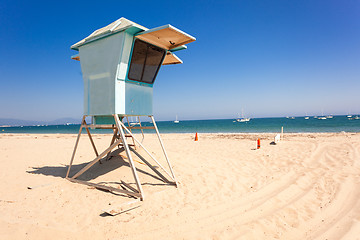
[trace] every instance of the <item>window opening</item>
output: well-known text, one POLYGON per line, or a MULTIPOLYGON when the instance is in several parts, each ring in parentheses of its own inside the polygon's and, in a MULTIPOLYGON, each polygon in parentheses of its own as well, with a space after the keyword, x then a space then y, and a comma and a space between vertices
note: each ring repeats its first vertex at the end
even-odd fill
POLYGON ((148 83, 152 84, 154 81, 167 51, 163 49, 138 39, 136 39, 134 45, 130 65, 128 77, 131 80, 148 83))

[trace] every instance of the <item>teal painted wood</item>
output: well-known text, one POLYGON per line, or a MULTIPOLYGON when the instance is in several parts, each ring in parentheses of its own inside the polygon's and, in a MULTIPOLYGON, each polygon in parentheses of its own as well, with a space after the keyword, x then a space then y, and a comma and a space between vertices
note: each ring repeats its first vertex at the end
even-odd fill
POLYGON ((89 43, 80 47, 79 52, 84 82, 84 115, 89 115, 93 116, 100 115, 124 114, 135 115, 152 115, 152 99, 153 95, 152 84, 147 84, 129 80, 127 75, 131 58, 131 53, 133 46, 134 36, 124 31, 89 43))
POLYGON ((89 44, 93 42, 110 36, 119 32, 126 32, 132 34, 130 35, 134 35, 140 32, 148 30, 148 29, 129 20, 123 17, 121 17, 121 18, 110 24, 104 28, 99 29, 94 32, 90 35, 84 39, 78 42, 71 46, 71 49, 79 51, 79 48, 87 44, 89 44), (112 26, 111 29, 107 27, 112 26))
POLYGON ((126 108, 125 114, 130 115, 152 115, 153 97, 153 90, 152 86, 147 86, 134 84, 132 83, 126 82, 125 85, 125 110, 126 108))
POLYGON ((118 66, 117 74, 116 93, 116 114, 143 115, 152 115, 152 96, 153 98, 152 84, 143 84, 139 82, 129 80, 127 76, 128 74, 134 41, 134 36, 128 33, 124 33, 124 37, 123 48, 118 66))
MULTIPOLYGON (((100 39, 80 47, 79 51, 81 67, 83 75, 84 85, 84 115, 110 115, 115 113, 115 95, 120 93, 115 93, 115 82, 118 64, 124 39, 124 33, 120 32, 109 37, 100 39)), ((119 89, 118 91, 120 91, 125 89, 119 89)))
MULTIPOLYGON (((112 114, 117 114, 121 116, 128 115, 152 115, 153 107, 153 84, 129 80, 127 75, 129 70, 131 57, 134 43, 134 36, 146 32, 151 32, 169 27, 174 29, 191 38, 196 39, 170 25, 163 26, 149 30, 124 18, 121 18, 109 25, 112 28, 100 28, 88 37, 73 45, 71 48, 79 51, 80 62, 83 75, 84 87, 84 115, 93 116, 99 116, 98 121, 111 121, 113 125, 113 119, 112 114)), ((185 49, 185 45, 170 50, 175 51, 185 49)))
POLYGON ((104 125, 111 124, 115 124, 114 116, 110 115, 111 116, 94 116, 93 119, 93 124, 106 124, 104 125))
MULTIPOLYGON (((130 83, 143 86, 153 87, 153 84, 131 80, 128 78, 128 74, 126 74, 125 81, 128 83, 130 83)), ((128 60, 129 64, 128 64, 126 72, 128 73, 129 72, 130 64, 130 63, 132 56, 135 40, 135 38, 133 35, 132 39, 133 39, 132 41, 130 53, 128 60)), ((162 64, 161 62, 160 69, 162 65, 162 64)))

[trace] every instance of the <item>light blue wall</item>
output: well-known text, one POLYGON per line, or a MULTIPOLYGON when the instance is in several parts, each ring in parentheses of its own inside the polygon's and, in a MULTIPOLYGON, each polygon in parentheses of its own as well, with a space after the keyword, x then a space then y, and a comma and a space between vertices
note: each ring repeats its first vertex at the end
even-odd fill
POLYGON ((92 42, 82 46, 79 49, 80 61, 83 74, 84 86, 84 115, 99 116, 108 116, 113 114, 128 115, 152 115, 152 107, 153 91, 152 84, 145 84, 132 81, 127 78, 134 38, 133 34, 128 33, 124 31, 92 42))
POLYGON ((114 85, 119 57, 122 50, 122 45, 124 33, 119 33, 106 38, 95 41, 85 45, 79 48, 80 61, 83 75, 84 85, 84 115, 107 115, 115 113, 115 87, 114 85))
POLYGON ((135 84, 130 82, 126 82, 125 87, 126 96, 125 97, 125 104, 126 110, 125 114, 130 115, 152 115, 152 108, 153 90, 152 86, 147 86, 135 84))
MULTIPOLYGON (((128 79, 128 74, 126 74, 125 81, 125 115, 152 115, 153 105, 153 84, 142 83, 128 79)), ((130 48, 128 59, 128 63, 126 72, 128 73, 131 59, 132 55, 132 51, 135 39, 131 34, 131 45, 127 45, 123 48, 130 48)))

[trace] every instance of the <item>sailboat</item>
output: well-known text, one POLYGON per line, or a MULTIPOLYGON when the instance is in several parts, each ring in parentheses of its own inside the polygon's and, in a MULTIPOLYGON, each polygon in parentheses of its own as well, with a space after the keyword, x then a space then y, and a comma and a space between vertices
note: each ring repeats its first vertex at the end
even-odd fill
POLYGON ((354 116, 356 117, 351 117, 347 119, 349 120, 360 120, 360 117, 358 116, 354 116))
POLYGON ((179 123, 177 114, 176 117, 176 121, 175 119, 174 123, 179 123))
POLYGON ((304 119, 307 120, 309 120, 310 117, 308 115, 306 111, 304 119))
POLYGON ((321 120, 326 120, 327 119, 326 115, 325 117, 322 109, 322 115, 319 117, 317 118, 321 120))
POLYGON ((347 118, 352 118, 351 110, 349 109, 347 116, 347 118))
POLYGON ((249 122, 250 120, 250 118, 245 118, 243 112, 243 108, 242 110, 242 116, 240 119, 239 117, 235 120, 238 122, 249 122))
POLYGON ((129 124, 130 126, 139 125, 139 121, 138 123, 136 119, 135 122, 133 116, 132 117, 131 115, 129 124))

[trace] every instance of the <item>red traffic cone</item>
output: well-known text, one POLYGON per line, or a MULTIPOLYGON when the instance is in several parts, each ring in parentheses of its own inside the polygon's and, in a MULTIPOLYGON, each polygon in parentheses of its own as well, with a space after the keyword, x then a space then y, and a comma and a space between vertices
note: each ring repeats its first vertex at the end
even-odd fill
POLYGON ((195 137, 195 141, 198 141, 198 133, 196 131, 195 137))
POLYGON ((257 142, 257 149, 260 149, 260 139, 258 137, 257 142))

